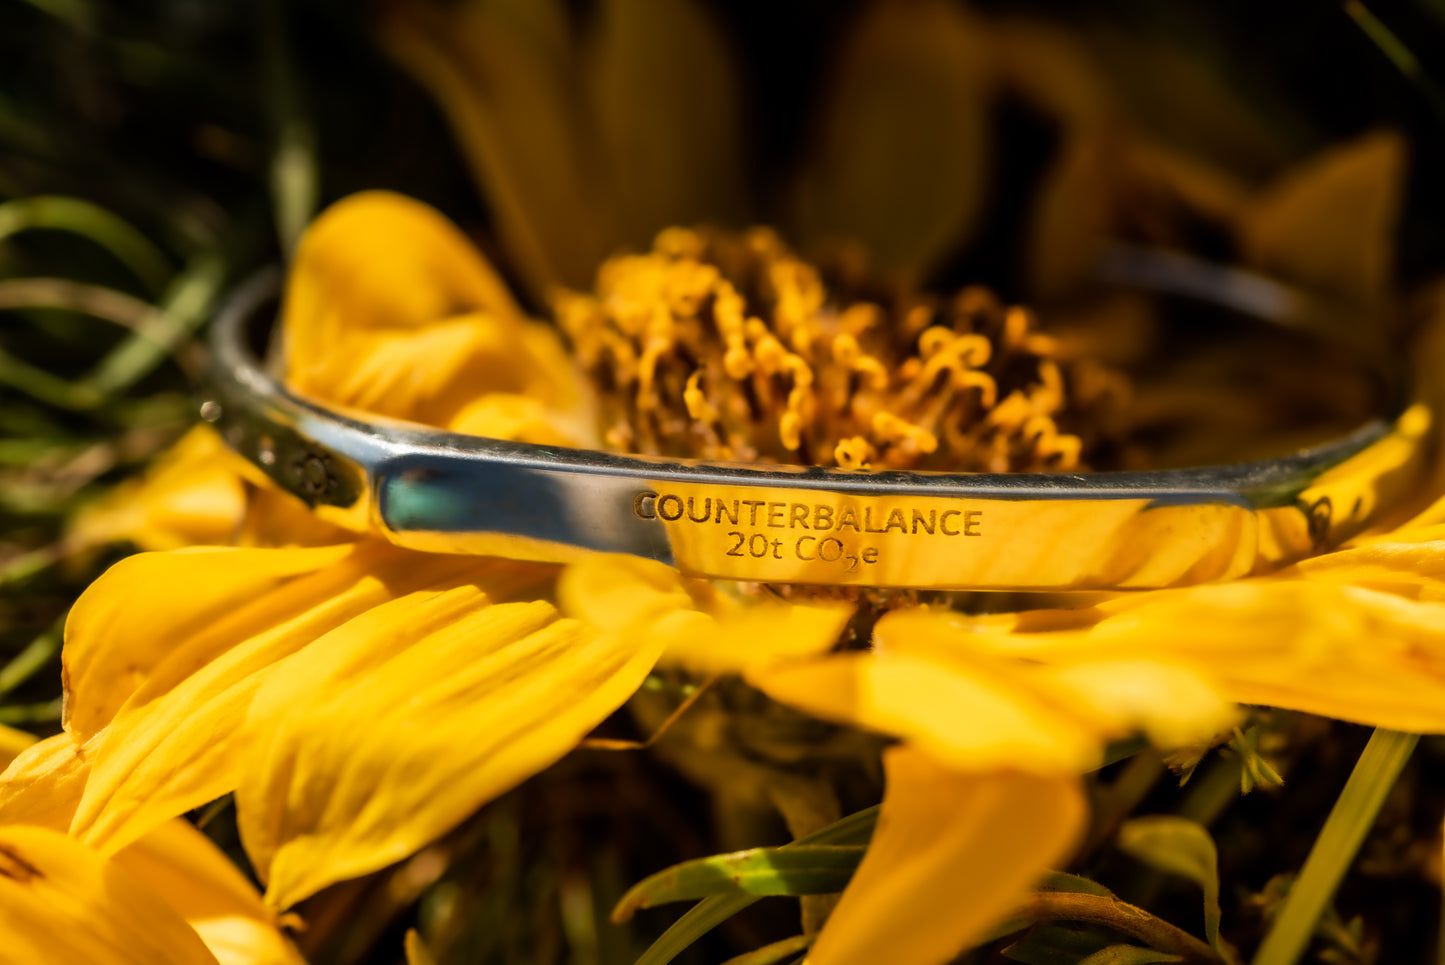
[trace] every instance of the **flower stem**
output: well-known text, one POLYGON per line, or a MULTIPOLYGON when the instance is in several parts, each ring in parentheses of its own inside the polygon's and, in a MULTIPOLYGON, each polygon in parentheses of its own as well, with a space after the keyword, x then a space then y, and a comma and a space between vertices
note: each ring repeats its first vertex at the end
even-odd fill
POLYGON ((1011 918, 1037 921, 1065 920, 1103 925, 1159 951, 1179 956, 1185 962, 1194 965, 1210 965, 1221 962, 1221 957, 1208 944, 1144 910, 1113 897, 1079 893, 1042 891, 1035 893, 1011 918))
POLYGON ((1254 959, 1254 965, 1292 965, 1300 959, 1314 931, 1317 922, 1350 865, 1390 791, 1419 739, 1417 735, 1377 729, 1370 739, 1326 821, 1271 928, 1254 959))

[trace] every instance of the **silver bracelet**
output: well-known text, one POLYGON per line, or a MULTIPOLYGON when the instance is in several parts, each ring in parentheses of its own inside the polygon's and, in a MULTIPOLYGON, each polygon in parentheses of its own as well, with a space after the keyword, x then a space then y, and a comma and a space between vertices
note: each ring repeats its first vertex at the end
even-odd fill
MULTIPOLYGON (((239 288, 212 327, 210 381, 201 411, 233 448, 328 521, 420 551, 564 562, 590 551, 630 554, 674 565, 689 575, 736 581, 961 590, 1123 590, 1185 585, 1240 577, 1316 553, 1365 529, 1412 490, 1424 461, 1430 412, 1417 404, 1319 447, 1270 460, 1178 470, 1071 474, 970 474, 724 465, 691 460, 651 458, 489 439, 332 409, 293 394, 266 372, 249 346, 248 325, 280 287, 272 272, 239 288)), ((1290 290, 1224 269, 1247 286, 1228 286, 1213 300, 1248 309, 1290 290)))

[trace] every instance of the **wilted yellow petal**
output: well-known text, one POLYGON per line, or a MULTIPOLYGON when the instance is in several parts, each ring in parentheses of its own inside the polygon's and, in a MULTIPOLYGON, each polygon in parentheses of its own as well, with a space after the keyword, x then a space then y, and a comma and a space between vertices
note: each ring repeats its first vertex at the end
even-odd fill
POLYGON ((1402 197, 1406 154, 1404 140, 1395 132, 1378 132, 1326 152, 1284 176, 1247 209, 1238 229, 1246 259, 1258 268, 1314 290, 1336 292, 1360 303, 1382 298, 1391 279, 1395 247, 1394 236, 1402 197))
POLYGON ((1182 153, 1206 163, 1249 175, 1277 168, 1299 142, 1311 135, 1308 128, 1285 100, 1273 98, 1274 90, 1264 85, 1254 85, 1240 72, 1219 69, 1231 55, 1212 34, 1205 10, 1180 10, 1164 29, 1150 29, 1164 21, 1098 17, 1087 30, 1077 31, 1088 45, 1092 59, 1103 71, 1114 110, 1128 117, 1130 124, 1182 153))
POLYGON ((164 550, 199 544, 229 544, 245 511, 245 489, 237 464, 241 463, 207 425, 192 429, 140 479, 129 481, 110 491, 104 499, 83 509, 70 524, 69 538, 78 543, 95 545, 126 539, 147 550, 164 550))
POLYGON ((625 232, 613 244, 644 245, 664 227, 746 218, 742 178, 747 168, 743 150, 740 82, 722 35, 703 4, 692 0, 610 0, 599 5, 583 89, 590 97, 601 144, 615 185, 625 232))
MULTIPOLYGON (((93 768, 71 830, 92 845, 108 850, 119 849, 165 820, 234 789, 245 762, 246 737, 242 727, 253 694, 270 672, 284 672, 283 660, 332 629, 384 602, 423 588, 454 584, 491 565, 491 561, 411 553, 378 543, 358 543, 333 564, 290 581, 169 642, 174 650, 151 670, 104 730, 88 741, 84 750, 93 768)), ((188 553, 166 554, 152 564, 158 582, 128 601, 138 612, 150 612, 149 596, 161 611, 180 586, 197 595, 225 593, 217 587, 191 586, 186 571, 188 553)), ((141 621, 127 620, 114 645, 122 649, 139 646, 134 639, 152 631, 141 621)), ((232 550, 236 554, 297 554, 298 550, 232 550)), ((112 587, 103 576, 88 592, 109 593, 112 587)))
POLYGON ((563 612, 603 629, 621 631, 638 640, 657 641, 666 647, 661 661, 699 674, 728 673, 823 652, 835 645, 853 611, 851 606, 838 603, 791 604, 751 603, 745 606, 733 606, 702 584, 685 580, 674 568, 634 557, 598 555, 568 566, 557 591, 563 612), (689 588, 702 599, 703 607, 689 592, 689 588))
POLYGON ((1090 132, 1072 137, 1064 144, 1034 198, 1029 234, 1028 279, 1031 293, 1038 298, 1058 297, 1071 291, 1095 272, 1106 241, 1114 226, 1117 185, 1118 146, 1111 132, 1090 132))
POLYGON ((609 180, 598 175, 604 169, 579 101, 578 58, 563 5, 555 0, 473 0, 457 4, 422 2, 390 5, 380 33, 390 52, 431 91, 443 107, 497 217, 499 235, 534 291, 540 295, 557 283, 585 288, 595 269, 622 237, 609 180))
POLYGON ((194 930, 165 901, 117 865, 62 833, 34 827, 0 827, 0 950, 0 961, 12 965, 34 965, 38 963, 84 963, 88 965, 216 965, 217 961, 194 930))
POLYGON ((810 965, 868 965, 885 962, 931 965, 949 962, 1026 897, 1026 889, 1049 868, 1067 860, 1083 828, 1087 810, 1083 791, 1076 777, 1043 777, 1006 771, 971 773, 947 770, 915 748, 903 745, 885 752, 886 789, 878 826, 865 856, 809 955, 810 965))
POLYGON ((1001 83, 1041 111, 1059 121, 1067 134, 1117 125, 1117 99, 1095 54, 1086 46, 1078 32, 1041 18, 1014 17, 997 19, 990 24, 994 54, 992 63, 1001 83))
POLYGON ((183 819, 168 821, 114 856, 113 862, 163 899, 194 928, 221 965, 304 965, 303 959, 279 929, 274 912, 265 907, 254 887, 211 840, 183 819))
MULTIPOLYGON (((1244 184, 1194 158, 1182 156, 1112 125, 1080 130, 1069 137, 1035 196, 1030 232, 1029 279, 1032 290, 1042 297, 1068 297, 1095 282, 1099 264, 1107 246, 1138 233, 1137 221, 1146 220, 1155 246, 1187 245, 1186 233, 1202 219, 1231 224, 1248 197, 1244 184)), ((1089 356, 1101 361, 1108 357, 1095 352, 1089 356)))
POLYGON ((404 935, 404 949, 407 965, 436 965, 436 961, 419 934, 412 928, 404 935))
POLYGON ((367 634, 344 627, 316 642, 283 672, 272 675, 256 695, 251 722, 261 742, 237 793, 242 838, 256 866, 268 881, 267 902, 284 908, 328 885, 393 863, 446 832, 487 801, 559 759, 634 692, 654 664, 659 648, 620 633, 600 633, 575 620, 561 619, 547 602, 491 604, 468 587, 437 597, 433 605, 449 612, 445 619, 423 620, 397 604, 366 616, 367 634))
POLYGON ((70 735, 63 733, 33 744, 15 756, 0 776, 0 825, 31 825, 63 830, 69 827, 89 773, 89 764, 70 735))
POLYGON ((884 270, 927 271, 936 259, 969 239, 983 201, 989 151, 987 114, 989 41, 985 26, 958 5, 940 0, 910 0, 899 3, 873 3, 856 25, 842 53, 828 103, 823 107, 812 166, 799 186, 801 233, 807 239, 855 239, 862 242, 884 270))
MULTIPOLYGON (((68 733, 82 743, 95 736, 158 665, 174 657, 182 642, 238 613, 249 612, 261 626, 278 612, 258 604, 298 577, 325 568, 353 552, 347 545, 282 552, 213 548, 179 550, 171 554, 141 554, 119 561, 86 590, 68 615, 62 662, 66 693, 64 724, 68 733)), ((210 657, 210 653, 196 656, 197 665, 210 657)), ((238 635, 248 632, 243 626, 235 628, 238 635)))

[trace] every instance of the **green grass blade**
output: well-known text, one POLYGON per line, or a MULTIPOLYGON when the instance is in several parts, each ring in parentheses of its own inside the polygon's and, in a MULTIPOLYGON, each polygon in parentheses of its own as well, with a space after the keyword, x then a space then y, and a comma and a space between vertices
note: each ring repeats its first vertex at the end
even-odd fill
MULTIPOLYGON (((636 965, 665 965, 714 927, 744 910, 758 900, 757 896, 746 894, 709 897, 694 906, 670 927, 637 959, 636 965)), ((837 845, 864 844, 870 839, 878 817, 879 807, 874 806, 855 813, 783 847, 832 844, 837 845)))
POLYGON ((650 876, 627 891, 613 912, 614 920, 627 920, 637 910, 675 901, 697 899, 722 894, 742 893, 757 896, 830 894, 840 892, 850 879, 863 855, 864 846, 815 845, 793 846, 750 849, 729 854, 715 855, 680 863, 650 876))
POLYGON ((278 0, 266 0, 260 5, 262 42, 268 99, 275 124, 275 144, 270 167, 270 179, 275 221, 283 250, 290 254, 314 215, 319 195, 315 132, 304 112, 286 28, 286 5, 278 0))
POLYGON ((26 230, 43 229, 66 231, 85 237, 108 251, 137 277, 151 294, 160 295, 174 271, 168 259, 142 232, 104 208, 79 199, 59 196, 37 196, 0 203, 0 240, 26 230))
POLYGON ((772 943, 728 960, 722 965, 774 965, 808 949, 812 940, 808 935, 799 935, 772 943))
POLYGON ((208 252, 195 258, 165 293, 158 310, 150 316, 148 324, 134 331, 108 354, 81 383, 87 391, 100 396, 111 396, 131 386, 151 372, 185 340, 193 335, 208 319, 219 297, 227 274, 225 262, 219 254, 208 252))
POLYGON ((52 660, 60 650, 63 634, 64 616, 57 623, 36 638, 0 669, 0 698, 9 693, 32 677, 52 660))
POLYGON ((1417 57, 1409 47, 1359 0, 1345 0, 1344 10, 1405 78, 1415 85, 1441 120, 1445 122, 1445 90, 1427 73, 1417 57))
POLYGON ((1254 965, 1294 965, 1303 955, 1320 917, 1350 865, 1420 737, 1378 728, 1370 739, 1330 813, 1284 903, 1254 959, 1254 965))
POLYGON ((5 385, 24 393, 39 401, 65 410, 80 411, 92 409, 103 401, 102 397, 88 386, 69 382, 19 359, 0 349, 0 385, 5 385))

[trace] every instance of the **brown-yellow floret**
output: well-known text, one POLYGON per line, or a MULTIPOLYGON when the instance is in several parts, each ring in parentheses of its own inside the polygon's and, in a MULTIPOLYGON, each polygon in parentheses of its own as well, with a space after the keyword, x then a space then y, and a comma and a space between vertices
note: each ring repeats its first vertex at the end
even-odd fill
POLYGON ((792 254, 768 228, 735 233, 673 228, 659 234, 650 253, 615 257, 601 266, 593 293, 561 292, 555 311, 601 401, 604 439, 618 451, 734 462, 810 464, 847 468, 1010 472, 1078 470, 1088 454, 1080 432, 1117 384, 1114 379, 1073 378, 1077 364, 1060 358, 1057 342, 1039 331, 1029 310, 1004 305, 988 290, 974 285, 948 298, 879 285, 865 293, 826 284, 822 271, 792 254))

